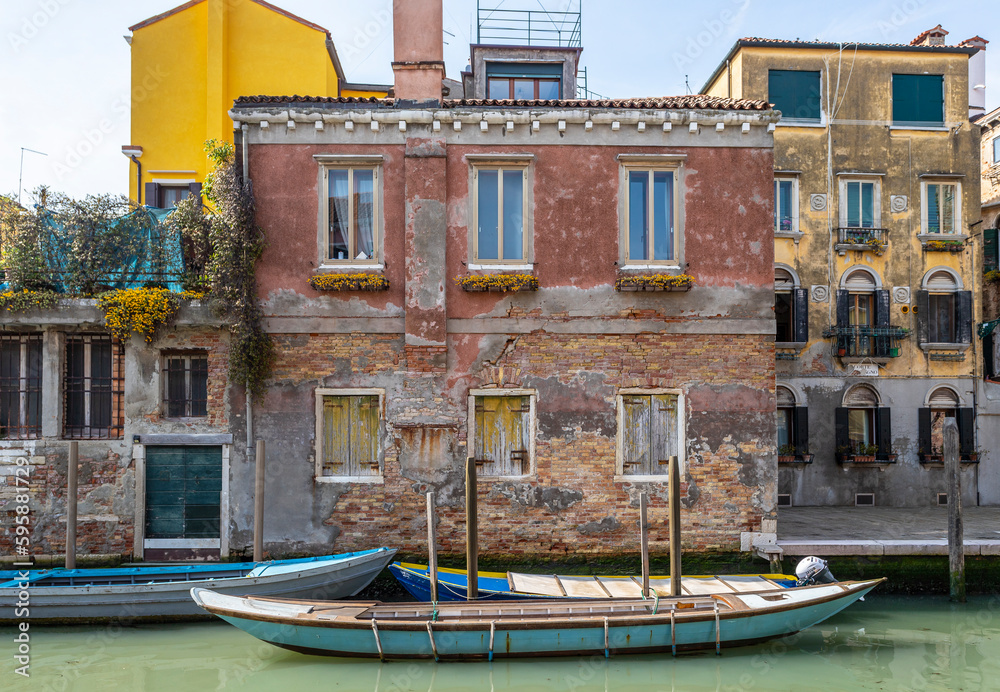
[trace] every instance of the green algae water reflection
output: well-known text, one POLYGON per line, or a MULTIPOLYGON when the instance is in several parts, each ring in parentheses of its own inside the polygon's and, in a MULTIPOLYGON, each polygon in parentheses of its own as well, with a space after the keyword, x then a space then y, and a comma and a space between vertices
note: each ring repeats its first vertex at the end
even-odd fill
MULTIPOLYGON (((12 656, 3 657, 0 691, 109 692, 113 690, 186 692, 190 690, 308 692, 338 690, 385 692, 483 690, 559 690, 586 692, 604 690, 750 691, 757 690, 806 692, 844 690, 1000 690, 1000 596, 974 598, 966 605, 951 605, 945 598, 872 596, 820 625, 794 636, 759 646, 725 650, 720 658, 711 653, 669 656, 594 657, 474 663, 393 662, 385 663, 303 656, 267 645, 221 622, 129 628, 31 628, 31 679, 15 675, 12 656)), ((9 628, 0 631, 9 650, 15 633, 9 628)))

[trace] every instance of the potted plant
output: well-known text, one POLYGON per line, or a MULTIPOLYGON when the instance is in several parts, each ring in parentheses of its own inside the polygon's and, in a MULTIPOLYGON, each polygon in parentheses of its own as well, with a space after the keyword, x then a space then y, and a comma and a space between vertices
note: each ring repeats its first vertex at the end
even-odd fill
POLYGON ((925 463, 939 463, 943 462, 943 457, 940 448, 933 448, 932 446, 930 453, 927 453, 922 447, 919 451, 920 460, 925 463))
POLYGON ((862 443, 855 446, 853 461, 860 463, 871 463, 876 461, 876 455, 878 452, 878 446, 873 444, 866 444, 862 443))
POLYGON ((838 356, 843 358, 846 354, 846 348, 844 347, 838 347, 838 356))
POLYGON ((778 463, 791 463, 796 461, 796 449, 794 445, 790 444, 784 444, 779 446, 778 451, 778 463))

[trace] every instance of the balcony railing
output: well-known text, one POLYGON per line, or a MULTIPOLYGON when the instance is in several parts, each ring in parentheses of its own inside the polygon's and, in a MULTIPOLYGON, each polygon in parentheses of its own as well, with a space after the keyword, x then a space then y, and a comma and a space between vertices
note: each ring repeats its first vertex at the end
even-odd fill
POLYGON ((857 249, 864 250, 869 249, 880 255, 887 243, 888 229, 880 228, 840 227, 835 229, 837 233, 837 249, 857 249))
POLYGON ((832 327, 824 331, 824 337, 834 339, 833 352, 835 356, 844 357, 867 357, 894 358, 900 355, 900 342, 909 336, 910 330, 898 327, 848 326, 850 327, 832 327))
POLYGON ((582 43, 582 13, 578 7, 577 11, 561 11, 501 9, 502 2, 498 2, 496 7, 484 7, 477 2, 477 43, 532 46, 580 47, 582 43))

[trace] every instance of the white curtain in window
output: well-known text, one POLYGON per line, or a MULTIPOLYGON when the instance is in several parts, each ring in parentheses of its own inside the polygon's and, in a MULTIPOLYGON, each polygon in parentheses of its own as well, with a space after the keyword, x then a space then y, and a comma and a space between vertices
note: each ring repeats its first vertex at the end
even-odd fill
POLYGON ((356 227, 357 234, 356 238, 357 246, 355 259, 371 259, 373 255, 374 243, 374 175, 372 170, 355 170, 354 175, 356 227))

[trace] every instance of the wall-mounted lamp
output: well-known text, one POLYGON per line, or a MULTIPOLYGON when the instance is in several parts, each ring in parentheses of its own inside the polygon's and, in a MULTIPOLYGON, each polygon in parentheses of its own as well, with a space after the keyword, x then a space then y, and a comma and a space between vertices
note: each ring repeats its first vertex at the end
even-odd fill
POLYGON ((142 204, 142 182, 141 165, 138 159, 143 155, 143 147, 136 145, 123 145, 121 149, 122 153, 133 161, 137 167, 137 195, 136 202, 142 204))

